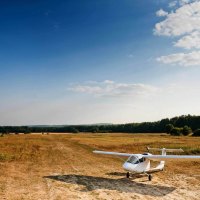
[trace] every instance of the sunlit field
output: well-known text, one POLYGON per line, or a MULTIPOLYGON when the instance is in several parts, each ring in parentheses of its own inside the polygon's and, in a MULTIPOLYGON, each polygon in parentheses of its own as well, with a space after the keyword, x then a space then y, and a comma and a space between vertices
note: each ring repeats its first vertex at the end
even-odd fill
POLYGON ((39 134, 17 135, 7 135, 0 138, 0 199, 44 199, 142 199, 200 199, 200 161, 196 160, 168 160, 164 171, 154 174, 151 182, 147 181, 147 176, 134 176, 130 179, 125 179, 125 173, 122 168, 123 159, 119 158, 94 154, 91 152, 96 149, 101 150, 135 153, 142 153, 147 151, 145 146, 154 147, 177 148, 183 148, 186 154, 200 154, 200 139, 196 137, 183 136, 177 137, 169 136, 165 134, 91 134, 53 134, 45 135, 39 134))

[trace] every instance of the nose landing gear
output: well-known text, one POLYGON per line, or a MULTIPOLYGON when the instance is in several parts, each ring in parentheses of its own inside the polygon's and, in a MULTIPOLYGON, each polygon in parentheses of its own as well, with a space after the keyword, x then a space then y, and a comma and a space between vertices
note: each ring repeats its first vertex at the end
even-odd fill
POLYGON ((143 173, 146 174, 148 176, 148 180, 151 181, 152 179, 152 175, 151 174, 143 173))

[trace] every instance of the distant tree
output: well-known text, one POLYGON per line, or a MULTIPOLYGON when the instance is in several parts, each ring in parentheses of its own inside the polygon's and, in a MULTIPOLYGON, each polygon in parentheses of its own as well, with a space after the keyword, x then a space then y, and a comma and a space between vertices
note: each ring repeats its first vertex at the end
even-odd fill
POLYGON ((91 132, 94 133, 95 133, 99 132, 99 128, 96 126, 95 126, 91 128, 91 132))
POLYGON ((176 125, 176 123, 178 119, 178 117, 174 117, 170 119, 170 123, 174 125, 175 127, 176 125))
POLYGON ((193 134, 192 136, 200 136, 200 129, 196 129, 193 134))
POLYGON ((73 133, 82 132, 100 132, 105 133, 103 132, 108 132, 113 133, 111 132, 133 133, 160 133, 165 132, 169 133, 173 130, 172 134, 179 135, 177 134, 182 134, 186 135, 190 133, 190 131, 189 127, 193 130, 195 130, 200 129, 200 116, 184 115, 180 116, 169 119, 168 118, 153 122, 132 123, 124 124, 114 124, 92 125, 80 125, 50 126, 0 126, 0 133, 8 134, 11 133, 28 133, 33 132, 37 133, 41 132, 45 133, 50 132, 60 133, 75 132, 73 133), (174 129, 174 127, 185 127, 183 126, 188 126, 183 129, 177 128, 174 129))
POLYGON ((31 132, 31 131, 27 129, 22 132, 25 134, 30 134, 31 132))
POLYGON ((192 133, 192 129, 190 127, 186 126, 184 126, 182 132, 183 135, 190 135, 188 134, 192 133))
POLYGON ((79 130, 74 127, 70 127, 70 132, 75 133, 79 133, 79 130))
POLYGON ((171 133, 171 132, 174 127, 172 124, 167 124, 165 128, 167 133, 171 133))

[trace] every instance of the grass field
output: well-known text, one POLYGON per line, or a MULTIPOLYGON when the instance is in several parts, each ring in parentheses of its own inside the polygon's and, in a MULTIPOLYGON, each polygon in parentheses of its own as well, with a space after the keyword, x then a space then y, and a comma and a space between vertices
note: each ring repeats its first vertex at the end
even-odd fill
POLYGON ((17 200, 27 199, 42 200, 50 199, 54 200, 58 199, 200 199, 200 160, 176 160, 167 162, 164 172, 154 174, 153 181, 149 183, 146 176, 140 177, 134 176, 130 179, 125 179, 125 173, 122 168, 123 161, 121 159, 108 156, 99 155, 91 153, 93 149, 135 153, 141 153, 146 151, 146 146, 155 147, 178 148, 183 148, 186 154, 200 154, 200 138, 192 137, 175 137, 162 134, 119 134, 54 134, 44 135, 40 134, 18 135, 8 135, 0 138, 0 199, 17 200))

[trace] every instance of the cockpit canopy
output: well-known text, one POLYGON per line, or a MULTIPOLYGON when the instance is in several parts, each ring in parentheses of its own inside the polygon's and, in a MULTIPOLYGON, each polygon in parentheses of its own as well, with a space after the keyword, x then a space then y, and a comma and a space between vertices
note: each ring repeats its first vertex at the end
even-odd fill
POLYGON ((133 155, 135 156, 130 156, 127 161, 128 162, 132 164, 137 164, 141 163, 145 161, 145 159, 146 158, 137 156, 133 155))

